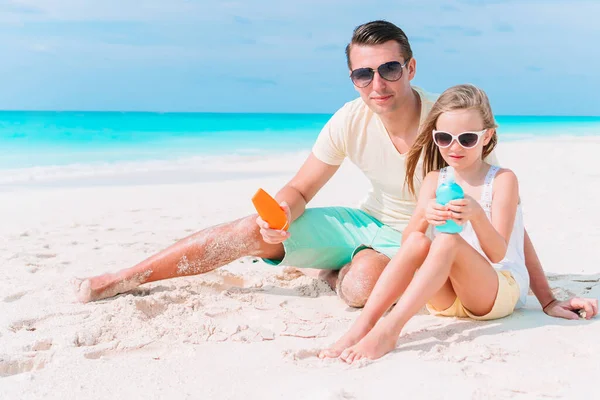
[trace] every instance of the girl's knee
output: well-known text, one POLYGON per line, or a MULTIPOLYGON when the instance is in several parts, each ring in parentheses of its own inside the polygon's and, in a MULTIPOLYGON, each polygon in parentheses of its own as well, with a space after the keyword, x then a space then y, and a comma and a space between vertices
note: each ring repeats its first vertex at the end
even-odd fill
POLYGON ((457 234, 444 234, 437 235, 431 244, 431 250, 441 251, 451 249, 455 249, 460 243, 463 240, 461 236, 457 234))
POLYGON ((415 250, 413 251, 423 252, 427 253, 429 250, 432 243, 430 239, 426 235, 421 232, 414 232, 409 235, 405 241, 402 246, 407 246, 415 250))

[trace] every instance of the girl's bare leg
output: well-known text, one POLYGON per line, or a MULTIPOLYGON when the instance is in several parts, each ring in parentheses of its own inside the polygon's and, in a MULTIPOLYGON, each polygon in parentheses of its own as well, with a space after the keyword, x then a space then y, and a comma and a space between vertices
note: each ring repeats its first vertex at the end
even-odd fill
POLYGON ((423 234, 419 232, 414 232, 406 239, 398 252, 388 264, 378 280, 361 313, 348 332, 337 341, 331 348, 321 351, 319 355, 320 358, 336 358, 347 348, 355 344, 367 334, 381 317, 404 291, 413 277, 416 269, 420 267, 427 255, 431 241, 423 234))
POLYGON ((484 315, 490 312, 494 304, 498 289, 498 276, 492 265, 458 235, 442 234, 433 241, 427 258, 410 283, 389 315, 377 324, 355 345, 345 350, 340 356, 344 361, 351 363, 362 358, 377 359, 394 349, 399 335, 406 322, 422 308, 428 300, 438 309, 449 308, 458 295, 465 307, 475 315, 484 315))

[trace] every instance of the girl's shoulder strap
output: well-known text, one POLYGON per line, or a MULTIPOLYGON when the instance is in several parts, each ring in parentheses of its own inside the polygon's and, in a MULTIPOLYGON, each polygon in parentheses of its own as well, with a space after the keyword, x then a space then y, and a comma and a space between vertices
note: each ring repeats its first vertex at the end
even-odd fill
POLYGON ((489 169, 486 175, 482 192, 481 197, 481 204, 483 209, 487 212, 491 212, 493 193, 493 183, 495 176, 501 167, 492 165, 489 169))
POLYGON ((440 173, 438 175, 438 186, 439 188, 442 183, 446 183, 446 181, 448 178, 448 168, 450 167, 443 167, 445 168, 440 169, 440 173))
POLYGON ((438 187, 443 183, 447 183, 450 177, 452 176, 453 172, 452 167, 448 166, 449 167, 444 167, 439 171, 438 180, 438 187))

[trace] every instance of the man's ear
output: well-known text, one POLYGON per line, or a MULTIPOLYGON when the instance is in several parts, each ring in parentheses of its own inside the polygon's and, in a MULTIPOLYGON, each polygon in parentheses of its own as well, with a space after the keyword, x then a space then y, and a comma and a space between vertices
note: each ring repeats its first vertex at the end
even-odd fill
POLYGON ((416 60, 415 58, 411 58, 411 59, 405 68, 406 68, 408 72, 409 80, 411 80, 415 77, 416 73, 416 60))

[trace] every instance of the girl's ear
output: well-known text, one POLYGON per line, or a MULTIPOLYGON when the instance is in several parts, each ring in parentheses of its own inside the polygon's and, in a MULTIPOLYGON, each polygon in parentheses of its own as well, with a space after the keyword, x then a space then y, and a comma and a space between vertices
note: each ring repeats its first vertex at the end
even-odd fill
POLYGON ((490 128, 492 129, 488 129, 484 135, 483 139, 483 145, 485 146, 489 143, 493 136, 496 132, 496 129, 494 128, 490 128))

